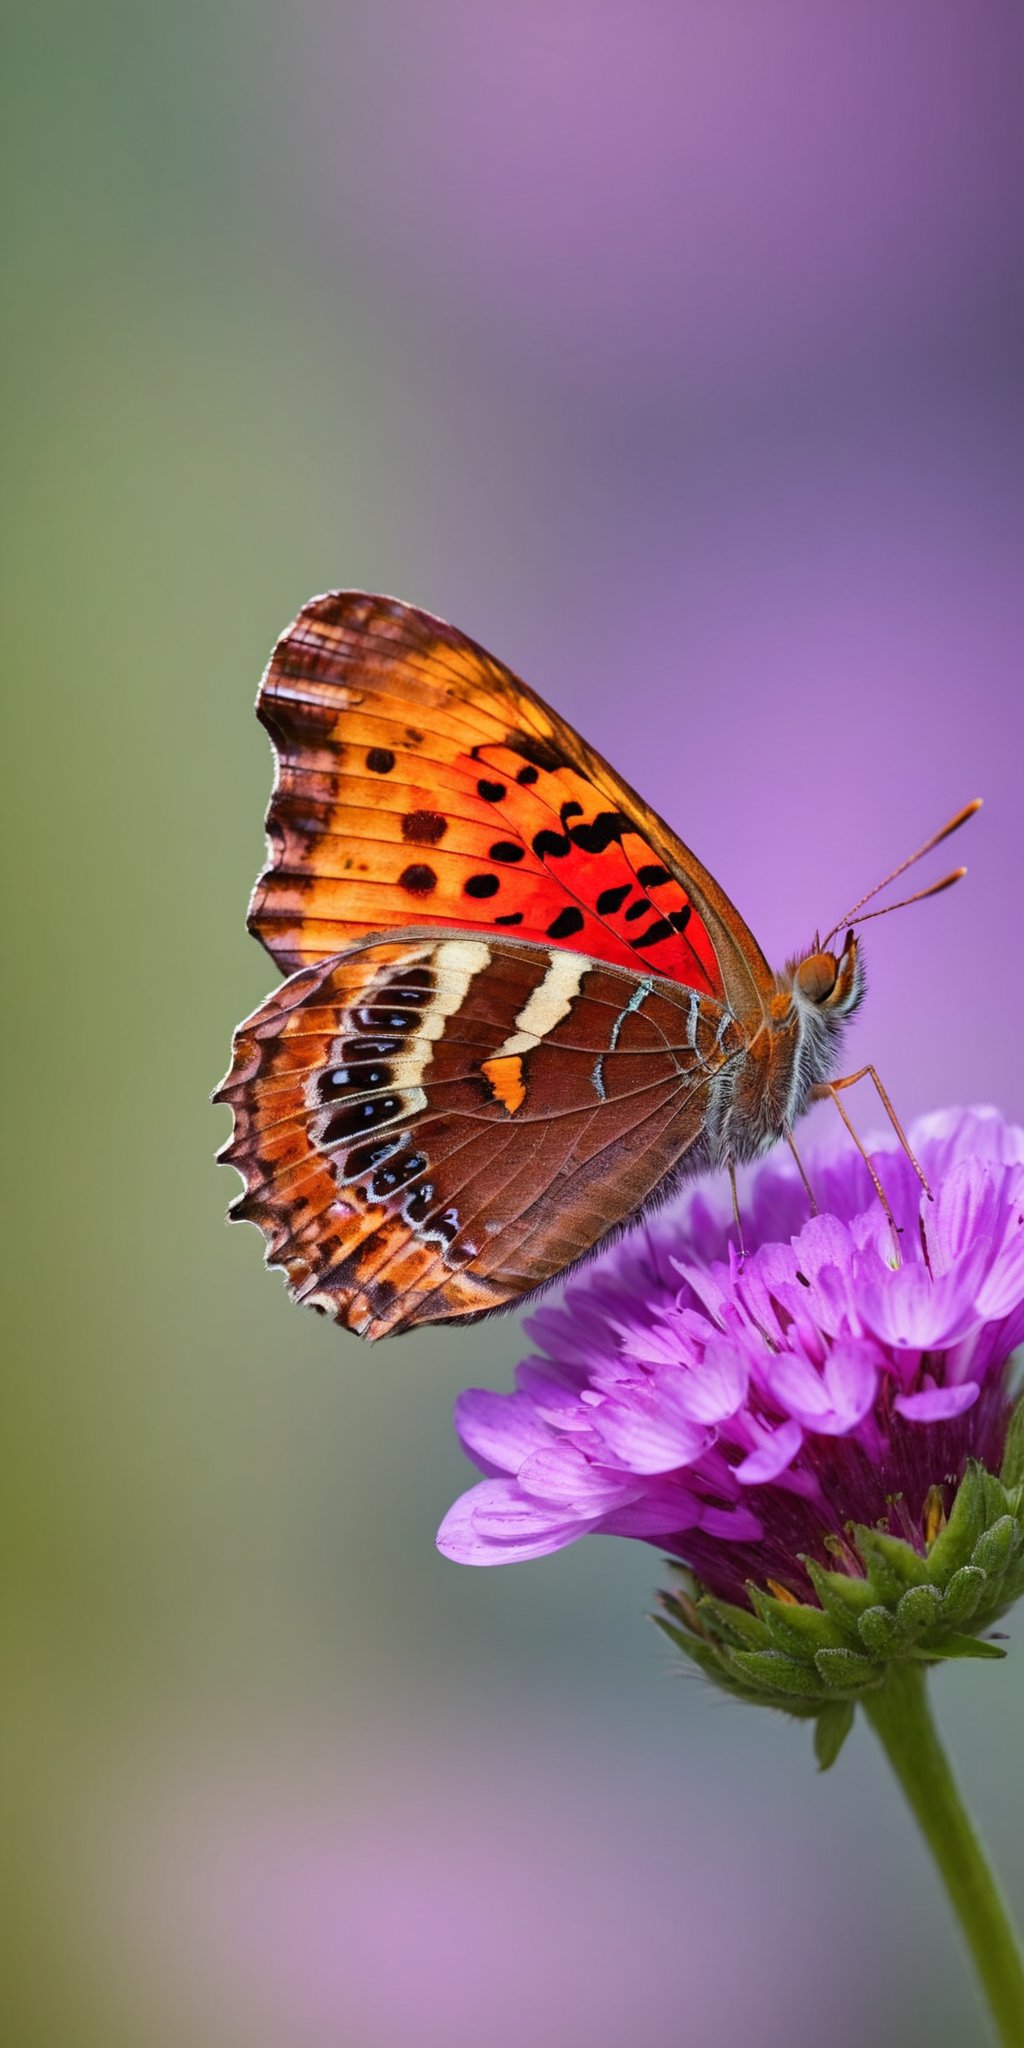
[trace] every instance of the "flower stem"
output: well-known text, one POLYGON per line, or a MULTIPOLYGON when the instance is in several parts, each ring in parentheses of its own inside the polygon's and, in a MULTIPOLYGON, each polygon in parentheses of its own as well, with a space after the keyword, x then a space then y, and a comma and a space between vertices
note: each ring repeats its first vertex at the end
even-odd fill
POLYGON ((884 1686, 862 1697, 862 1704, 915 1815, 937 1865, 987 1997, 998 2039, 1006 2048, 1020 2048, 1024 2040, 1024 1959, 1002 1894, 954 1780, 932 1718, 926 1694, 925 1665, 902 1660, 891 1665, 884 1686))

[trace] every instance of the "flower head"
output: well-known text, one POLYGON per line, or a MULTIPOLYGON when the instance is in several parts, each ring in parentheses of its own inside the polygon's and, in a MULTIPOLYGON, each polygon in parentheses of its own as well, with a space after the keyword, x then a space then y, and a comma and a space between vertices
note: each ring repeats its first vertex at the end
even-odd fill
POLYGON ((999 1471, 1011 1412, 1007 1366, 1014 1347, 1024 1339, 1024 1134, 991 1111, 948 1111, 922 1120, 912 1137, 934 1195, 927 1197, 895 1138, 873 1149, 900 1231, 901 1263, 861 1158, 844 1147, 814 1157, 810 1175, 822 1212, 813 1216, 794 1166, 783 1159, 760 1170, 745 1203, 746 1256, 736 1253, 733 1227, 700 1196, 605 1255, 557 1306, 542 1309, 527 1326, 538 1349, 517 1371, 515 1393, 467 1392, 458 1401, 455 1420, 464 1447, 487 1476, 451 1509, 438 1536, 442 1553, 462 1563, 491 1564, 534 1558, 594 1532, 644 1539, 691 1567, 712 1597, 749 1606, 751 1585, 787 1602, 815 1601, 814 1579, 822 1571, 864 1574, 850 1528, 887 1532, 924 1560, 970 1467, 999 1471))

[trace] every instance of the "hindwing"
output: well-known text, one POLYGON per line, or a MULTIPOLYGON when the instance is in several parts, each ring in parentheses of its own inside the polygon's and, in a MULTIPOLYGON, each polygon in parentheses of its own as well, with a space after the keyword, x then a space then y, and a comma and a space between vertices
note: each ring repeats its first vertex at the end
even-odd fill
POLYGON ((702 1165, 709 1090, 744 1042, 730 1013, 709 995, 570 950, 484 935, 470 926, 443 934, 422 928, 360 942, 293 975, 237 1030, 231 1070, 215 1099, 231 1103, 235 1132, 222 1153, 246 1183, 232 1213, 255 1221, 266 1236, 268 1263, 283 1268, 293 1295, 371 1339, 427 1322, 469 1318, 520 1299, 567 1268, 664 1191, 674 1174, 702 1165))

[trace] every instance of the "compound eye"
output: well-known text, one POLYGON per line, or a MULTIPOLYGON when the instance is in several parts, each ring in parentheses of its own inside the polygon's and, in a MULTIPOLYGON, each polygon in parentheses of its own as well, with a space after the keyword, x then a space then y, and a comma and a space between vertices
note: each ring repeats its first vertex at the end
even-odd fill
POLYGON ((834 991, 837 978, 837 961, 831 953, 819 952, 809 956, 800 963, 795 973, 795 982, 798 990, 804 998, 816 1004, 824 1003, 834 991))

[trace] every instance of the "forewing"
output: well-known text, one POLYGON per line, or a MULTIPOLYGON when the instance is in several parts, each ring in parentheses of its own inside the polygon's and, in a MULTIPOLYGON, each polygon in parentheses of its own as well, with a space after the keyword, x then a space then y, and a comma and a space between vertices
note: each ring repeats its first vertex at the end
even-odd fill
POLYGON ((387 598, 342 591, 312 600, 280 640, 262 682, 257 708, 277 753, 277 781, 266 820, 271 858, 254 891, 248 922, 285 973, 335 953, 357 938, 408 926, 451 926, 569 946, 608 962, 672 979, 744 1010, 769 983, 768 968, 733 906, 674 834, 578 735, 517 678, 476 644, 435 617, 387 598))
POLYGON ((440 937, 423 929, 360 945, 294 975, 237 1031, 231 1072, 215 1098, 233 1106, 235 1129, 221 1156, 237 1167, 246 1185, 231 1213, 255 1221, 267 1237, 267 1262, 284 1269, 293 1295, 371 1339, 425 1323, 471 1317, 517 1300, 572 1265, 664 1188, 667 1175, 703 1161, 702 1136, 711 1080, 742 1048, 738 1028, 715 1000, 566 950, 486 937, 468 929, 440 937))

